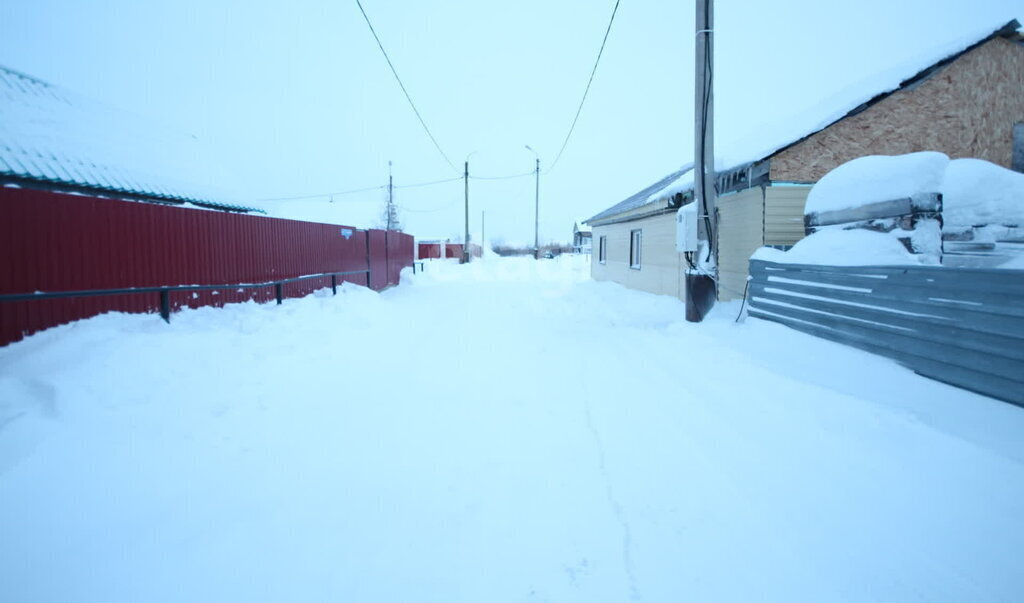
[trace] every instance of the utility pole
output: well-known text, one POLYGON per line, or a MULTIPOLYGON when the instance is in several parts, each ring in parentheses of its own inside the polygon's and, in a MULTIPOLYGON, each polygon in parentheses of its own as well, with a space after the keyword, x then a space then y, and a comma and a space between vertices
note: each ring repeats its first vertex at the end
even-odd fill
POLYGON ((713 104, 713 41, 714 35, 713 0, 697 0, 695 26, 695 106, 694 185, 694 198, 697 205, 698 227, 698 249, 694 254, 693 266, 686 272, 686 320, 699 323, 713 306, 717 297, 717 252, 718 234, 715 204, 716 200, 714 163, 713 104))
POLYGON ((464 228, 463 251, 460 263, 464 264, 469 262, 469 203, 468 180, 469 176, 468 165, 468 156, 465 162, 464 178, 465 196, 465 217, 464 228))
MULTIPOLYGON (((486 211, 482 209, 481 216, 481 247, 486 246, 485 227, 485 221, 486 211)), ((482 248, 482 258, 486 250, 482 248)))
POLYGON ((389 160, 389 176, 388 193, 387 216, 387 225, 386 230, 388 231, 392 230, 393 202, 393 188, 392 165, 392 161, 389 160))
POLYGON ((539 157, 536 160, 535 194, 535 237, 534 252, 535 260, 539 259, 539 187, 540 165, 539 157))
POLYGON ((535 176, 536 174, 535 183, 535 242, 533 250, 535 260, 539 259, 539 187, 540 165, 539 154, 527 144, 525 148, 531 151, 535 154, 536 159, 535 176))

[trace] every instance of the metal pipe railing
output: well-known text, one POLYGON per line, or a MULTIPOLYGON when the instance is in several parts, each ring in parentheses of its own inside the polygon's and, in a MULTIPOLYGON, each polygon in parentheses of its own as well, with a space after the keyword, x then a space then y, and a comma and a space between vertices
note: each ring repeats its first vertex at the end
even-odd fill
POLYGON ((356 274, 365 274, 369 288, 371 280, 371 270, 369 266, 364 270, 322 273, 258 283, 225 284, 219 285, 188 285, 141 287, 114 289, 46 292, 42 291, 22 294, 0 294, 0 303, 49 299, 131 294, 158 293, 160 298, 160 315, 169 324, 171 311, 169 294, 173 291, 193 291, 235 289, 250 289, 274 286, 277 304, 283 304, 283 285, 312 279, 330 277, 332 293, 337 294, 337 277, 356 274))

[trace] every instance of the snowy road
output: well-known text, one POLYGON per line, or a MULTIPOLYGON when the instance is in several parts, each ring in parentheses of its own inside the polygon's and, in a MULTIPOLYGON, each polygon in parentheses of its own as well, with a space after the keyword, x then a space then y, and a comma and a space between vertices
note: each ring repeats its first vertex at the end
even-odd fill
POLYGON ((586 266, 568 261, 490 260, 465 267, 433 264, 409 283, 379 295, 359 288, 267 306, 238 306, 181 313, 167 327, 155 316, 107 316, 52 330, 0 350, 0 601, 235 601, 598 602, 910 600, 1011 601, 1024 592, 1024 410, 917 377, 891 362, 755 320, 736 326, 725 311, 701 326, 683 323, 680 302, 586 280, 586 266))

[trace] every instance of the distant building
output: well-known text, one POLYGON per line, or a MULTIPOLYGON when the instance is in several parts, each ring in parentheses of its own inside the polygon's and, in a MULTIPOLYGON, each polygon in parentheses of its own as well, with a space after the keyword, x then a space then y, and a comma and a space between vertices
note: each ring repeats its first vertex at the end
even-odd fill
MULTIPOLYGON (((449 239, 430 239, 426 240, 417 240, 416 251, 416 259, 457 259, 462 257, 463 247, 462 243, 451 243, 449 239)), ((482 257, 482 249, 478 244, 470 243, 469 250, 472 257, 482 257)))
POLYGON ((592 248, 592 229, 585 224, 583 220, 578 220, 574 223, 572 249, 575 254, 591 254, 592 248))
MULTIPOLYGON (((894 155, 926 150, 940 151, 954 158, 977 157, 1011 169, 1024 170, 1024 44, 1015 19, 991 33, 964 42, 960 49, 931 64, 909 66, 901 83, 883 90, 867 90, 853 106, 835 106, 837 118, 804 135, 776 141, 766 153, 752 147, 750 160, 717 172, 718 250, 718 300, 738 299, 744 295, 750 255, 761 246, 789 247, 804 237, 804 205, 810 187, 827 172, 852 159, 867 155, 894 155)), ((693 201, 693 167, 688 165, 585 221, 593 228, 595 256, 591 264, 593 279, 615 281, 635 289, 686 298, 684 273, 688 266, 687 254, 676 252, 676 221, 678 208, 693 201)))

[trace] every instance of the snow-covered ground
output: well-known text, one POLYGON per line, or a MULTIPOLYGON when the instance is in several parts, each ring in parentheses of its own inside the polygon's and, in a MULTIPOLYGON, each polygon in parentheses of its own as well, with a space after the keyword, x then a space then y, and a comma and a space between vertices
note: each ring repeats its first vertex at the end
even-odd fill
POLYGON ((734 325, 735 306, 723 307, 704 325, 685 324, 681 302, 589 280, 579 257, 547 261, 490 259, 467 266, 431 262, 425 272, 380 295, 357 287, 275 305, 242 305, 182 312, 167 326, 156 316, 109 315, 50 330, 0 350, 0 601, 437 601, 610 601, 1018 600, 1024 585, 1019 559, 1024 533, 1024 410, 916 376, 893 362, 753 319, 734 325))

